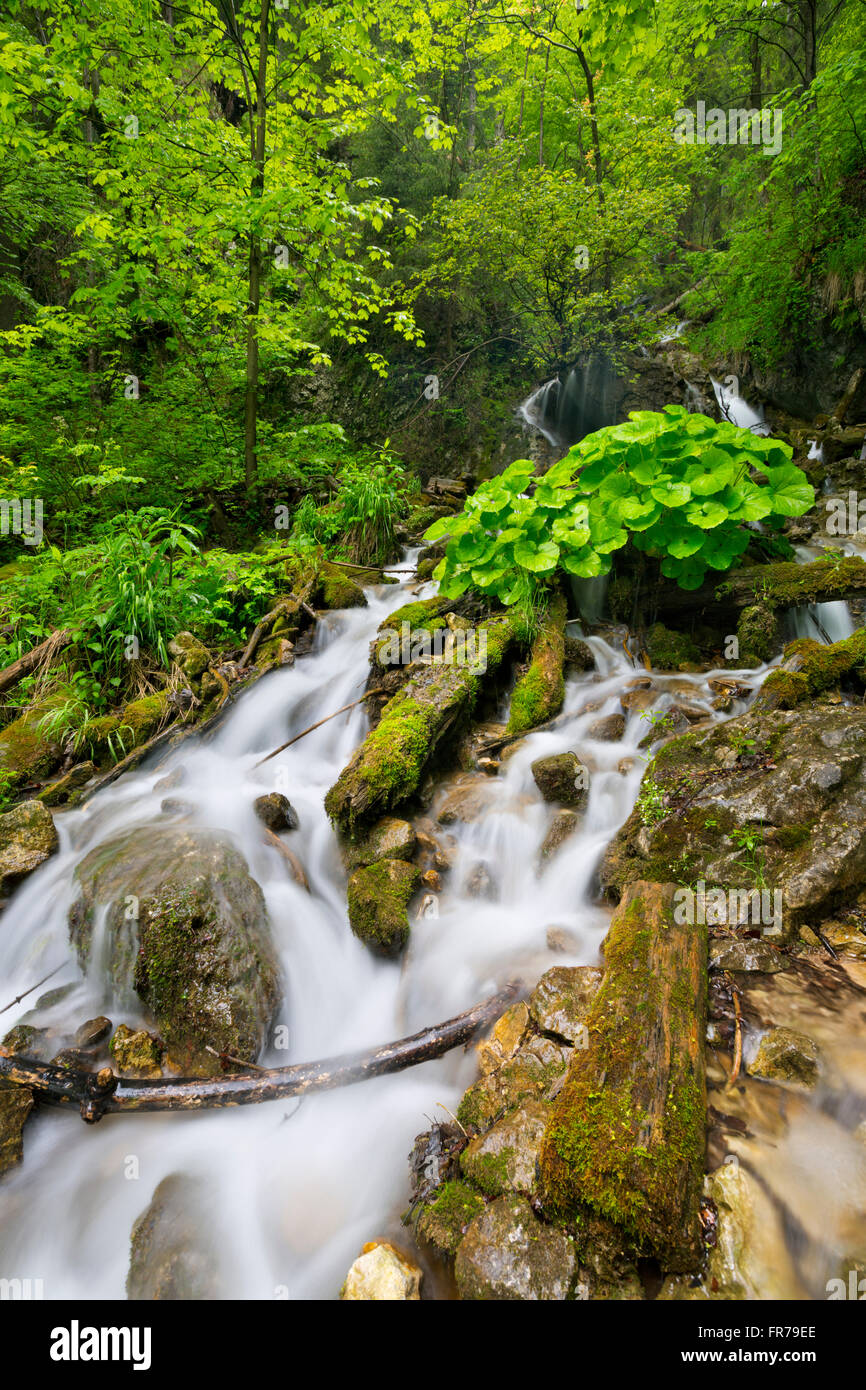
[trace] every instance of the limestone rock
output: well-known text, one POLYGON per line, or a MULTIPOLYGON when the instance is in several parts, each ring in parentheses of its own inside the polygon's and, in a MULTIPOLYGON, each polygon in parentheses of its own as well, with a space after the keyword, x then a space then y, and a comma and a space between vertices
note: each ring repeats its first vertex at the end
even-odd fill
POLYGON ((535 1215, 528 1201, 520 1196, 501 1196, 491 1203, 471 1223, 457 1251, 455 1273, 461 1298, 465 1300, 505 1301, 564 1301, 568 1296, 577 1267, 573 1241, 557 1228, 543 1224, 535 1215))
POLYGON ((387 1242, 369 1242, 363 1248, 361 1254, 352 1264, 340 1293, 340 1298, 345 1301, 419 1301, 422 1270, 387 1242))
POLYGON ((0 892, 7 893, 22 878, 44 863, 59 847, 59 839, 50 811, 39 801, 25 801, 0 817, 0 892))

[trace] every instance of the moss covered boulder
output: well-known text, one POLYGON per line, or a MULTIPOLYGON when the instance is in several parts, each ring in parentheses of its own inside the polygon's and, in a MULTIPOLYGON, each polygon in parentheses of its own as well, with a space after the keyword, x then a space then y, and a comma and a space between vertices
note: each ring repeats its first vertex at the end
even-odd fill
POLYGON ((0 893, 6 894, 24 877, 42 864, 57 851, 60 841, 50 812, 41 802, 33 800, 22 803, 0 817, 0 893))
POLYGON ((384 859, 408 860, 412 858, 418 842, 415 828, 408 822, 396 817, 384 817, 355 843, 347 844, 344 851, 347 866, 350 870, 371 865, 384 859))
POLYGON ((355 871, 349 880, 348 891, 348 912, 353 933, 375 953, 389 958, 398 955, 407 943, 409 935, 408 904, 420 881, 420 872, 415 865, 396 859, 383 859, 355 871))
POLYGON ((209 665, 211 660, 211 654, 201 641, 188 631, 181 631, 168 643, 168 651, 194 689, 209 665))
POLYGON ((539 1150, 549 1114, 549 1104, 538 1100, 529 1100, 502 1118, 484 1133, 473 1138, 460 1156, 460 1165, 464 1176, 486 1195, 492 1197, 515 1192, 531 1196, 536 1195, 537 1185, 536 1169, 539 1150))
POLYGON ((589 782, 586 769, 574 752, 568 751, 536 759, 531 765, 532 777, 545 801, 580 809, 585 807, 589 793, 589 782))
POLYGON ((614 898, 635 879, 719 885, 726 894, 741 889, 728 915, 731 925, 758 925, 782 936, 817 911, 826 916, 838 902, 866 885, 866 710, 862 705, 814 700, 793 710, 752 710, 706 731, 687 733, 665 742, 647 770, 637 807, 607 849, 600 870, 601 883, 614 898), (781 923, 778 919, 776 892, 781 895, 781 923))
POLYGON ((0 731, 0 773, 5 774, 4 780, 11 788, 32 781, 39 780, 52 773, 58 765, 62 756, 61 741, 40 727, 40 722, 53 706, 49 700, 27 711, 0 731))
POLYGON ((372 582, 369 572, 349 571, 336 565, 325 563, 320 567, 316 597, 321 607, 330 610, 336 610, 367 605, 367 599, 360 582, 356 582, 363 574, 367 574, 366 582, 372 582))
POLYGON ((155 1079, 162 1075, 162 1061, 163 1049, 158 1039, 144 1029, 135 1030, 121 1023, 110 1040, 109 1051, 115 1062, 118 1074, 125 1077, 155 1079))
POLYGON ((147 742, 170 719, 174 712, 167 693, 161 691, 143 697, 127 704, 119 713, 102 716, 89 720, 83 727, 82 738, 96 760, 111 758, 116 760, 147 742))
POLYGON ((431 1245, 444 1257, 453 1257, 465 1233, 473 1219, 483 1211, 485 1203, 480 1193, 466 1183, 458 1180, 448 1180, 439 1187, 433 1200, 423 1205, 417 1213, 415 1229, 419 1240, 431 1245))
POLYGON ((78 894, 70 913, 70 933, 83 967, 89 959, 95 926, 105 912, 106 958, 116 987, 133 986, 152 1016, 175 1067, 212 1072, 217 1062, 204 1050, 209 1046, 252 1062, 261 1050, 281 995, 278 967, 261 890, 251 877, 245 860, 224 835, 211 831, 151 826, 136 829, 97 847, 79 864, 75 877, 78 894))
POLYGON ((817 1046, 813 1039, 799 1031, 784 1027, 777 1027, 769 1030, 761 1040, 755 1057, 748 1069, 750 1074, 766 1080, 796 1084, 811 1088, 818 1082, 820 1055, 817 1046))
POLYGON ((695 642, 690 636, 667 627, 660 622, 654 624, 647 630, 645 638, 645 648, 653 669, 661 671, 691 671, 700 666, 701 654, 695 642))

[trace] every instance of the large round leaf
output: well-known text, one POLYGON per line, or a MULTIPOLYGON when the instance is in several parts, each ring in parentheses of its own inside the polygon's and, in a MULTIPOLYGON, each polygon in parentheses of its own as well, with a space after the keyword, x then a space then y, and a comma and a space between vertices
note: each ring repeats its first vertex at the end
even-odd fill
POLYGON ((662 506, 678 508, 686 505, 691 499, 691 488, 684 482, 667 481, 657 483, 650 488, 651 495, 662 506))

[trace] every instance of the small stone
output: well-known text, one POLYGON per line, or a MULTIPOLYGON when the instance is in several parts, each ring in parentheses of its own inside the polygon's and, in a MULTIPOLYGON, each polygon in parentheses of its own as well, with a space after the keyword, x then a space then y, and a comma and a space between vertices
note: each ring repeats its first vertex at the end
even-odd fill
POLYGON ((761 940, 736 940, 710 941, 710 966, 717 969, 748 972, 775 973, 789 968, 789 962, 778 950, 761 940))
POLYGON ((256 815, 267 827, 276 833, 298 829, 299 823, 299 817, 286 796, 275 792, 260 796, 253 802, 253 808, 256 815))
POLYGON ((441 892, 442 886, 441 876, 436 869, 429 869, 422 874, 421 880, 424 885, 433 892, 437 893, 441 892))
POLYGON ((748 1069, 750 1075, 769 1080, 787 1082, 813 1087, 818 1079, 820 1053, 816 1044, 809 1036, 788 1028, 778 1027, 770 1030, 761 1040, 756 1057, 748 1069))
POLYGON ((74 1039, 76 1046, 83 1047, 91 1047, 105 1040, 110 1034, 112 1027, 112 1021, 104 1016, 98 1016, 81 1024, 77 1030, 74 1039))
POLYGON ((832 921, 823 923, 822 933, 826 940, 838 953, 861 959, 866 959, 866 934, 853 924, 832 921))
POLYGON ((340 1293, 340 1298, 345 1301, 420 1301, 420 1286, 422 1275, 421 1269, 388 1242, 370 1242, 363 1247, 361 1254, 352 1265, 340 1293))
POLYGON ((652 689, 639 688, 624 691, 620 697, 620 702, 626 713, 635 711, 642 712, 652 707, 660 697, 660 691, 652 689))
POLYGON ((576 935, 565 927, 553 926, 547 929, 546 936, 546 944, 548 949, 553 952, 564 953, 574 953, 579 947, 580 943, 576 935))
POLYGON ((188 815, 193 813, 196 809, 193 803, 180 798, 168 797, 162 800, 160 806, 160 813, 174 815, 188 815))
POLYGON ((535 1215, 528 1201, 521 1196, 500 1196, 472 1221, 458 1249, 455 1265, 455 1274, 461 1298, 465 1300, 562 1301, 568 1297, 576 1266, 576 1256, 572 1240, 557 1228, 542 1223, 535 1215))
POLYGON ((529 1008, 531 1016, 542 1031, 553 1034, 574 1044, 586 1041, 586 1025, 591 1007, 603 979, 603 969, 587 966, 573 967, 554 967, 543 975, 530 997, 529 1008))
POLYGON ((157 1039, 145 1030, 141 1029, 135 1031, 125 1024, 120 1024, 109 1043, 109 1049, 116 1062, 119 1075, 137 1078, 159 1078, 162 1074, 161 1064, 163 1051, 157 1039))
POLYGON ((621 740, 625 731, 626 720, 624 715, 616 713, 595 721, 588 727, 588 737, 597 741, 612 742, 621 740))
POLYGON ((800 939, 809 949, 819 951, 823 950, 822 943, 814 931, 807 924, 800 928, 799 935, 800 939))

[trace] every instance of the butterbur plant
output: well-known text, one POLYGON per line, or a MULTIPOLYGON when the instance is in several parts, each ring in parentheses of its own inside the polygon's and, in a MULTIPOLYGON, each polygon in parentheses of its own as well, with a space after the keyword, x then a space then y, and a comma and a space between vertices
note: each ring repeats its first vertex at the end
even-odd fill
POLYGON ((455 599, 471 585, 510 606, 521 599, 529 575, 539 584, 559 569, 581 578, 608 574, 614 553, 628 543, 661 561, 661 573, 686 589, 698 589, 709 570, 726 571, 741 557, 752 538, 748 523, 802 515, 813 505, 815 494, 804 473, 791 462, 791 446, 670 404, 662 412, 634 411, 625 423, 603 428, 581 440, 531 488, 534 463, 521 459, 473 493, 461 514, 439 520, 425 532, 428 542, 448 537, 445 556, 435 573, 444 596, 455 599))

